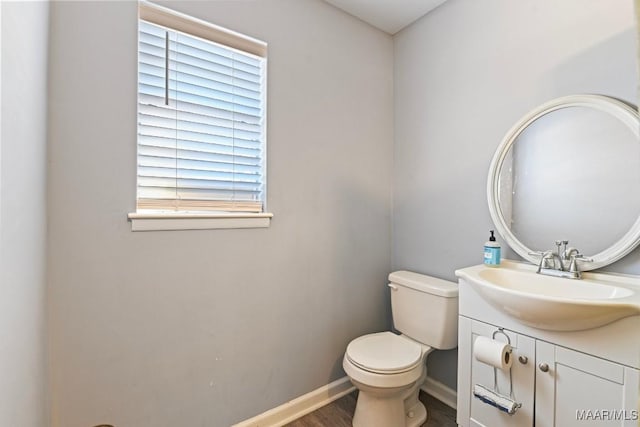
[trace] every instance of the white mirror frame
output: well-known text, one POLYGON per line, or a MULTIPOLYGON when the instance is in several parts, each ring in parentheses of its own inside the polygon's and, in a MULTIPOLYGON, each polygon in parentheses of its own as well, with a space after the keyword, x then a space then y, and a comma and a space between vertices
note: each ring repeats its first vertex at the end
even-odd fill
MULTIPOLYGON (((640 143, 640 118, 637 110, 623 102, 614 98, 600 95, 571 95, 552 100, 534 109, 527 114, 508 131, 498 147, 490 165, 487 186, 487 192, 490 214, 498 232, 512 249, 524 259, 537 265, 539 258, 529 253, 535 250, 547 250, 552 248, 528 248, 512 233, 501 212, 499 201, 499 178, 501 169, 508 152, 518 137, 528 126, 541 117, 556 110, 572 107, 586 107, 602 111, 611 115, 627 125, 640 143)), ((619 260, 628 254, 640 244, 640 214, 630 229, 616 242, 611 246, 596 254, 583 254, 594 260, 590 262, 580 262, 580 269, 584 271, 600 268, 619 260)))

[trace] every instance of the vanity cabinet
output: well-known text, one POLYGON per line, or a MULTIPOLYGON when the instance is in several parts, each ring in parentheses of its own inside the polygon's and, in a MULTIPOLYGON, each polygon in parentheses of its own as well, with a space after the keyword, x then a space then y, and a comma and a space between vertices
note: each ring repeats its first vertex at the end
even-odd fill
MULTIPOLYGON (((514 305, 497 306, 488 302, 465 274, 459 274, 458 367, 458 388, 457 423, 463 427, 578 427, 593 426, 640 427, 638 416, 640 397, 640 315, 632 315, 594 327, 577 330, 553 330, 534 327, 519 320, 514 305), (497 389, 501 395, 513 395, 513 400, 523 405, 512 416, 474 397, 472 388, 477 384, 494 390, 494 368, 475 359, 473 352, 475 340, 480 336, 511 343, 512 351, 511 379, 508 371, 496 370, 497 389)), ((471 271, 472 267, 458 272, 471 271)), ((510 268, 506 265, 500 269, 510 268)))
MULTIPOLYGON (((637 426, 638 394, 640 387, 640 377, 637 369, 577 351, 508 329, 503 329, 513 348, 513 364, 511 368, 511 380, 508 372, 496 370, 497 388, 502 395, 512 395, 514 400, 523 405, 515 414, 509 415, 475 398, 472 393, 474 384, 480 384, 490 389, 494 388, 494 368, 476 360, 473 354, 474 341, 479 336, 492 337, 499 326, 460 316, 459 323, 458 425, 468 427, 534 426, 539 427, 576 427, 589 425, 606 426, 637 426)), ((501 333, 497 333, 494 339, 506 342, 506 337, 501 333)))

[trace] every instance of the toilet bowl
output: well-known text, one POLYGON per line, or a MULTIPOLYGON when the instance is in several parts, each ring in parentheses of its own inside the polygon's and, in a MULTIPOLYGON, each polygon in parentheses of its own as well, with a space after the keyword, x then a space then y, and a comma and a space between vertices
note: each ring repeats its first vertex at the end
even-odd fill
POLYGON ((353 427, 418 427, 426 421, 427 411, 418 398, 419 391, 426 378, 426 358, 434 349, 449 349, 457 346, 457 305, 458 287, 456 283, 405 271, 389 274, 394 328, 403 334, 382 332, 365 335, 354 339, 348 345, 343 358, 343 369, 359 392, 353 422, 353 427))
POLYGON ((409 338, 389 332, 383 332, 366 335, 358 338, 350 343, 343 359, 343 368, 353 383, 360 391, 352 425, 375 427, 403 426, 417 427, 426 421, 427 414, 423 404, 418 399, 419 388, 426 376, 425 358, 431 351, 430 347, 417 343, 409 338))

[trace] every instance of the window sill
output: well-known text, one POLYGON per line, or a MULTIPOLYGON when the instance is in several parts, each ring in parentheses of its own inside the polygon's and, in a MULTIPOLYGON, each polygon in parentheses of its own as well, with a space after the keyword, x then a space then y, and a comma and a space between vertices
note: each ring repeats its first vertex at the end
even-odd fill
POLYGON ((228 229, 255 228, 268 228, 273 214, 267 213, 252 214, 230 213, 219 214, 207 213, 129 213, 128 218, 131 223, 131 231, 159 231, 182 230, 228 229))

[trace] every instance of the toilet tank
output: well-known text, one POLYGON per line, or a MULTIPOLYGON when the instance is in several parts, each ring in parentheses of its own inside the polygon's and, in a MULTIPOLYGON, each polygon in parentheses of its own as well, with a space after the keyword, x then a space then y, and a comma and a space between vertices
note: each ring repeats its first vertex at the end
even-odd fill
POLYGON ((408 271, 397 271, 389 275, 389 285, 391 292, 391 304, 394 328, 403 334, 417 341, 437 349, 451 349, 457 347, 458 317, 458 284, 456 283, 408 271))

